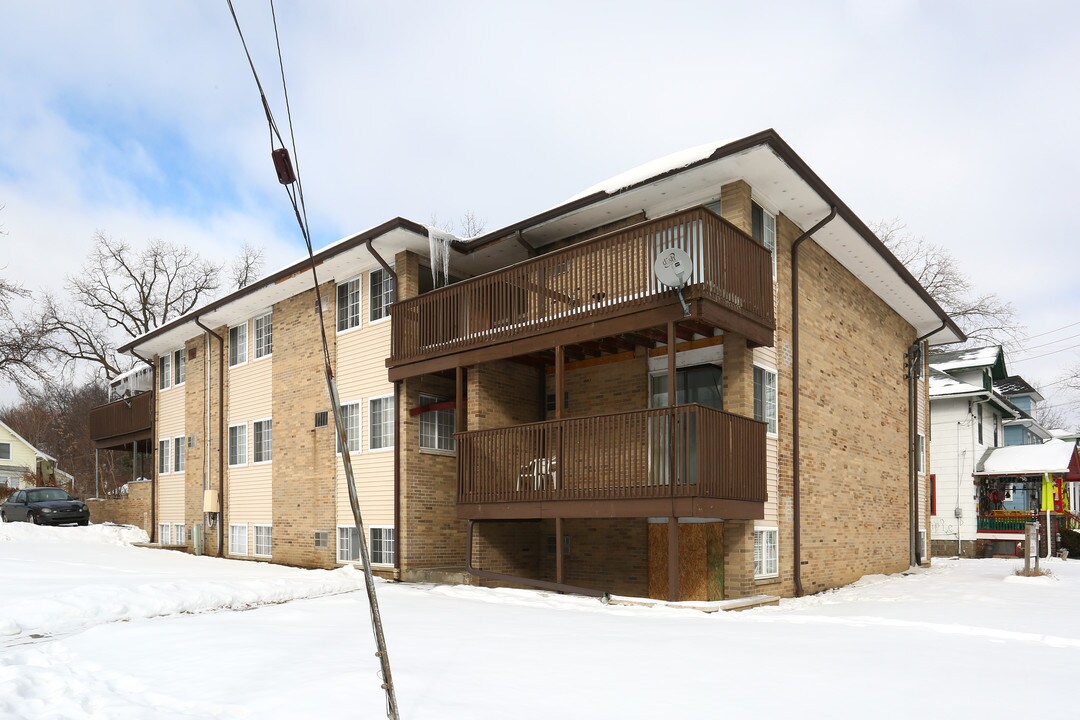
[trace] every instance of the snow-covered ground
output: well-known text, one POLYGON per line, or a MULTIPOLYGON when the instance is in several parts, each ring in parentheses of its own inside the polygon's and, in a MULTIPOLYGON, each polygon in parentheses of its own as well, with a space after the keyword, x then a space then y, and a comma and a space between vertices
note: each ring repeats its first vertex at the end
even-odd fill
MULTIPOLYGON (((1015 578, 1016 560, 937 560, 932 568, 889 577, 871 576, 840 590, 741 613, 705 614, 685 609, 628 607, 543 592, 379 583, 380 599, 402 718, 409 720, 455 718, 687 718, 733 716, 861 718, 1061 716, 1073 709, 1072 679, 1080 668, 1080 562, 1050 561, 1051 578, 1015 578)), ((309 571, 133 547, 141 532, 113 527, 46 528, 20 524, 0 525, 0 718, 379 718, 385 715, 361 575, 353 570, 309 571)))

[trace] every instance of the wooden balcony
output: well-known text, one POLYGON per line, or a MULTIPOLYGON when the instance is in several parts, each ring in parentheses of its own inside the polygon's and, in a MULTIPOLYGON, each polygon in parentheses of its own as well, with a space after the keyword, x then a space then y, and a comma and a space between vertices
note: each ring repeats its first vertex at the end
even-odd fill
POLYGON ((533 259, 397 303, 392 308, 392 348, 387 362, 391 380, 534 352, 660 325, 672 320, 693 323, 699 331, 730 330, 746 336, 752 345, 771 345, 774 327, 772 254, 730 223, 701 207, 600 236, 533 259), (690 317, 685 317, 675 291, 658 283, 653 274, 653 262, 661 249, 677 245, 690 255, 695 269, 683 294, 691 307, 690 317))
POLYGON ((89 413, 90 437, 97 449, 114 449, 123 447, 132 443, 149 443, 151 439, 151 392, 144 392, 132 396, 125 400, 118 400, 92 409, 89 413))
POLYGON ((761 519, 766 498, 766 424, 696 404, 665 408, 533 423, 505 428, 458 433, 457 438, 458 468, 458 516, 469 519, 513 519, 559 517, 639 517, 662 516, 761 519))

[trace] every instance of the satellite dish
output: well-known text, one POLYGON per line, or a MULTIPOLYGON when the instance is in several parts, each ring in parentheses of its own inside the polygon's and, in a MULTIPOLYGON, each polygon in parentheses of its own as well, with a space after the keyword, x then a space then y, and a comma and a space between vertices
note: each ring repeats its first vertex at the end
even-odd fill
POLYGON ((668 247, 661 251, 654 262, 653 271, 658 281, 664 285, 673 288, 680 288, 686 285, 693 272, 693 261, 685 251, 678 247, 668 247))

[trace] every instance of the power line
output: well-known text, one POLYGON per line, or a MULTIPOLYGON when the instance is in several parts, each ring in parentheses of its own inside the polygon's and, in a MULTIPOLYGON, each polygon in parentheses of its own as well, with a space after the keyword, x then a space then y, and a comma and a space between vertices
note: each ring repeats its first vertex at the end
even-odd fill
POLYGON ((1024 358, 1014 358, 1010 359, 1010 362, 1024 362, 1035 359, 1046 357, 1070 350, 1080 348, 1080 344, 1070 346, 1056 350, 1024 358))
POLYGON ((1080 320, 1054 329, 1020 338, 1019 341, 1024 341, 1054 333, 1074 326, 1080 325, 1080 320))

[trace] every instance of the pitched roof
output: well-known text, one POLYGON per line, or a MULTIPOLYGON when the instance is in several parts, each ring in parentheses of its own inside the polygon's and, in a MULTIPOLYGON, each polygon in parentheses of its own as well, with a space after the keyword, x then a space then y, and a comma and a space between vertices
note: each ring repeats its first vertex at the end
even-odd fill
POLYGON ((994 382, 994 389, 1006 396, 1023 395, 1034 395, 1040 402, 1043 398, 1037 389, 1032 386, 1019 375, 1013 375, 994 382))
POLYGON ((1004 379, 1007 375, 1002 347, 996 345, 931 354, 929 359, 931 367, 946 372, 965 369, 984 368, 991 368, 991 375, 994 380, 1004 379))
POLYGON ((1045 473, 1070 475, 1080 473, 1080 461, 1075 444, 1057 439, 1053 439, 1041 444, 1008 446, 995 448, 987 455, 982 464, 982 468, 976 471, 975 475, 1040 475, 1045 473))
POLYGON ((19 435, 14 429, 2 421, 0 421, 0 426, 7 430, 12 435, 32 450, 37 457, 41 457, 55 462, 56 458, 39 450, 32 444, 19 435))

